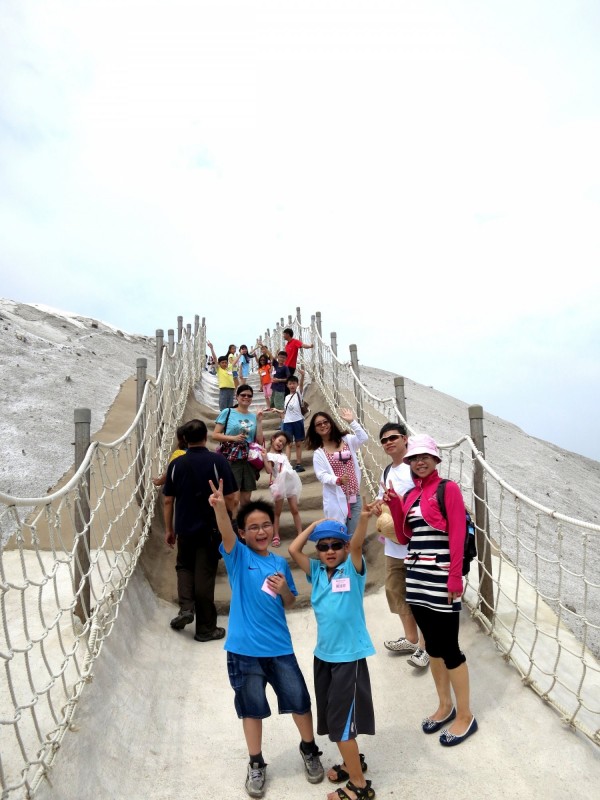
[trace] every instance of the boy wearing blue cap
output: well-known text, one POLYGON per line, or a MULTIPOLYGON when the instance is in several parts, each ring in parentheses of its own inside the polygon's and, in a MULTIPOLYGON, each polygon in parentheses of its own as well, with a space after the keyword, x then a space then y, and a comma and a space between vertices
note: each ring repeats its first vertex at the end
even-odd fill
POLYGON ((363 602, 366 580, 366 563, 362 553, 369 518, 373 512, 373 505, 364 504, 355 533, 350 537, 344 524, 328 519, 311 524, 289 545, 289 553, 312 585, 311 600, 317 623, 317 642, 314 652, 314 676, 317 711, 317 733, 328 736, 338 747, 344 763, 332 767, 328 774, 329 780, 335 783, 348 780, 345 789, 339 789, 327 796, 331 800, 372 800, 376 793, 364 776, 367 766, 356 742, 357 734, 375 735, 375 727, 370 681, 366 657, 375 653, 366 625, 363 602), (316 543, 318 560, 305 555, 302 550, 309 540, 316 543))

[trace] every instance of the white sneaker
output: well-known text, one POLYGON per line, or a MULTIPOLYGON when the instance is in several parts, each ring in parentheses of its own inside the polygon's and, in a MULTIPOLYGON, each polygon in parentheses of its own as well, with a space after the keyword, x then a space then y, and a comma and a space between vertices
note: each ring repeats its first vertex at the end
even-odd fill
POLYGON ((406 637, 402 637, 396 640, 390 640, 384 641, 385 648, 391 651, 403 653, 413 653, 419 649, 417 643, 412 643, 406 637))
POLYGON ((418 647, 408 659, 408 662, 412 665, 419 668, 426 668, 429 664, 430 658, 426 651, 418 647))

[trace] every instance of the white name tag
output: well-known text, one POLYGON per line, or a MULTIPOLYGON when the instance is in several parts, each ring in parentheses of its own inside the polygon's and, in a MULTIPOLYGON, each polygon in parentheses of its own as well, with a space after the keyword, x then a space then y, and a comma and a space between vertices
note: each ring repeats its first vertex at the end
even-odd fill
POLYGON ((332 592, 346 592, 350 591, 350 578, 346 577, 342 578, 337 578, 332 579, 332 592))
POLYGON ((261 590, 273 597, 277 596, 275 592, 271 589, 268 583, 268 578, 266 578, 261 588, 261 590))

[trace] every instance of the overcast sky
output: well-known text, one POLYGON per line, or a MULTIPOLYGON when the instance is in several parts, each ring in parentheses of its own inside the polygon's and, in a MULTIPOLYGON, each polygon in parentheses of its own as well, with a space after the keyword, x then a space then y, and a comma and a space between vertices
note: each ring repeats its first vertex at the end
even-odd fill
POLYGON ((396 372, 475 404, 565 448, 599 459, 600 330, 600 5, 594 0, 305 1, 197 0, 2 0, 0 11, 0 262, 3 296, 94 316, 137 334, 175 326, 177 314, 206 316, 209 336, 220 351, 231 341, 248 343, 300 306, 304 320, 321 310, 325 337, 336 330, 342 358, 356 342, 361 363, 396 372))

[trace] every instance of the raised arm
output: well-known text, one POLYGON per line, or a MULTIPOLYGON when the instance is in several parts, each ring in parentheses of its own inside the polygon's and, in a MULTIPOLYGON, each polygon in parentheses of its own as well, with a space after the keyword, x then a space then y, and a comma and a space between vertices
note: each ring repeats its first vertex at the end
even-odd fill
POLYGON ((350 542, 350 557, 357 572, 361 573, 362 567, 363 547, 367 531, 369 518, 375 513, 375 503, 367 504, 365 498, 363 498, 363 507, 361 511, 358 523, 350 542))
POLYGON ((214 360, 216 366, 218 364, 217 359, 217 358, 213 345, 210 341, 207 341, 207 344, 211 352, 211 354, 214 360))
POLYGON ((299 568, 309 575, 311 571, 310 566, 310 558, 303 553, 303 549, 316 526, 323 521, 322 519, 312 523, 305 529, 290 543, 288 550, 289 553, 299 568))
POLYGON ((220 479, 218 489, 211 480, 209 482, 212 493, 208 500, 209 503, 214 509, 218 527, 222 537, 222 541, 225 552, 230 553, 236 543, 237 538, 232 526, 223 494, 223 479, 220 479))

